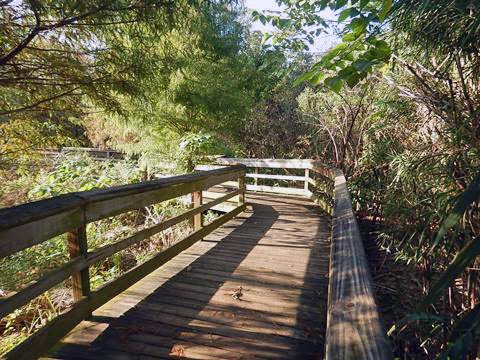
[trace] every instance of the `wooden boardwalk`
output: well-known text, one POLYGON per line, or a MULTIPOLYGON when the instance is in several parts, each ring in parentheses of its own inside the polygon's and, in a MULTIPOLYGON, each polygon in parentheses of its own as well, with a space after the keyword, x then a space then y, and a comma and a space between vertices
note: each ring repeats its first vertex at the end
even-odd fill
POLYGON ((330 236, 329 217, 309 200, 292 197, 249 193, 247 198, 251 206, 242 214, 173 259, 97 310, 89 321, 83 321, 55 348, 49 357, 57 359, 148 359, 171 358, 208 359, 323 359, 326 321, 330 236))

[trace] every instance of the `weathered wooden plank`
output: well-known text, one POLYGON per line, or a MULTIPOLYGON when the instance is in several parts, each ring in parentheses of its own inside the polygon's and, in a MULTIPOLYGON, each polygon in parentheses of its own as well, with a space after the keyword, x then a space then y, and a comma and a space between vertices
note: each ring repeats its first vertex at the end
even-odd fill
MULTIPOLYGON (((124 212, 129 211, 184 195, 192 192, 205 190, 215 185, 220 184, 226 181, 238 178, 244 171, 231 168, 222 168, 220 169, 186 175, 192 177, 192 179, 188 178, 180 183, 174 183, 162 188, 157 188, 132 194, 128 190, 124 194, 120 192, 113 196, 108 190, 103 194, 99 193, 93 194, 86 194, 89 201, 86 207, 86 221, 89 222, 116 215, 124 212)), ((161 180, 167 180, 168 178, 161 180)))
POLYGON ((65 280, 73 274, 87 267, 87 260, 82 257, 78 257, 68 262, 64 265, 50 272, 37 281, 30 284, 25 288, 20 291, 10 295, 7 297, 0 299, 0 318, 4 317, 15 310, 46 291, 65 280))
MULTIPOLYGON (((223 196, 224 193, 222 192, 210 191, 204 191, 202 196, 203 196, 204 199, 213 200, 217 199, 223 196)), ((238 195, 234 197, 233 197, 230 199, 229 200, 230 203, 235 203, 235 205, 238 201, 238 195)))
MULTIPOLYGON (((54 214, 10 228, 6 227, 11 216, 17 214, 19 209, 14 208, 12 214, 6 209, 0 211, 0 219, 3 211, 7 219, 5 225, 5 230, 0 230, 0 258, 2 258, 42 242, 56 236, 64 233, 81 225, 83 221, 83 210, 81 207, 73 208, 54 214)), ((42 214, 42 215, 51 213, 59 208, 43 213, 43 206, 40 206, 39 202, 19 206, 29 214, 33 215, 42 214), (29 205, 32 205, 35 212, 31 213, 32 209, 29 205)), ((73 196, 68 198, 80 206, 85 202, 73 196)), ((63 206, 63 197, 61 206, 63 206)))
POLYGON ((366 359, 377 360, 392 359, 392 354, 384 329, 380 320, 374 297, 368 264, 356 219, 353 213, 350 197, 347 189, 345 177, 341 171, 337 171, 335 179, 335 202, 333 214, 333 223, 330 268, 330 274, 326 347, 326 360, 333 360, 366 359))
POLYGON ((61 195, 53 198, 32 202, 13 207, 0 209, 0 232, 16 227, 41 219, 45 219, 63 212, 76 209, 84 204, 85 200, 76 196, 76 192, 71 194, 61 195))

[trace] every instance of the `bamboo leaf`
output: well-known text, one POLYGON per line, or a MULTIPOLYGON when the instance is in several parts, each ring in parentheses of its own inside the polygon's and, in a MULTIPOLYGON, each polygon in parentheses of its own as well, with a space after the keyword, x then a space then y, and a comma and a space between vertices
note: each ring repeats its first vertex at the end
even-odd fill
POLYGON ((453 210, 443 222, 439 230, 435 239, 434 244, 430 252, 431 253, 435 249, 446 234, 454 225, 456 225, 470 205, 474 202, 478 200, 480 196, 480 171, 475 177, 472 182, 466 189, 458 198, 456 202, 453 210))
POLYGON ((378 15, 380 21, 383 22, 391 9, 393 4, 393 0, 383 0, 382 6, 378 15))
POLYGON ((441 359, 464 359, 474 345, 475 333, 480 327, 480 304, 477 304, 473 309, 468 311, 461 319, 456 322, 450 334, 448 342, 450 344, 447 351, 441 355, 441 359))
POLYGON ((480 253, 480 239, 474 239, 467 244, 456 256, 453 261, 439 279, 433 285, 429 293, 423 301, 420 308, 425 308, 429 305, 435 302, 456 277, 461 274, 471 261, 477 257, 480 253))

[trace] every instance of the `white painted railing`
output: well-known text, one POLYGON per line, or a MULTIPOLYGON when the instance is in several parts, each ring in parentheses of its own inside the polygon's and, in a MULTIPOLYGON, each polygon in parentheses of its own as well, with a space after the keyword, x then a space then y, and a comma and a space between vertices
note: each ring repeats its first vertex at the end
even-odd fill
POLYGON ((220 158, 215 161, 220 165, 227 165, 242 164, 248 167, 246 177, 254 180, 254 184, 247 184, 247 191, 253 191, 275 193, 289 195, 297 195, 311 197, 313 193, 309 190, 309 186, 313 181, 310 177, 309 172, 312 166, 313 160, 309 159, 256 159, 234 158, 220 158), (266 169, 287 169, 294 170, 298 169, 303 170, 304 175, 291 175, 269 174, 261 173, 266 169), (286 186, 275 186, 258 184, 264 180, 277 180, 285 182, 293 182, 293 184, 300 182, 304 183, 302 187, 286 186))

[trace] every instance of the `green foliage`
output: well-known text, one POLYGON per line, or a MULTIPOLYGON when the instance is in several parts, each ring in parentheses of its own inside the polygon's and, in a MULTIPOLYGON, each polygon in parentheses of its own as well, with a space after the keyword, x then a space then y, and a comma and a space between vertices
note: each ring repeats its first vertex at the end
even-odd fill
POLYGON ((225 146, 224 144, 213 137, 209 134, 197 133, 191 133, 182 137, 181 142, 180 140, 177 156, 177 160, 184 169, 188 171, 192 171, 196 164, 207 163, 212 162, 213 156, 218 155, 222 155, 231 156, 232 154, 225 146))
POLYGON ((141 171, 135 163, 127 160, 117 163, 113 163, 108 161, 102 162, 95 161, 84 155, 73 155, 71 156, 66 156, 53 170, 46 173, 41 173, 37 179, 38 184, 30 190, 29 194, 30 200, 35 200, 43 198, 52 197, 71 192, 91 190, 97 188, 103 188, 111 186, 115 184, 125 184, 139 181, 141 177, 141 171))
POLYGON ((307 43, 313 44, 315 37, 328 30, 330 26, 326 20, 322 18, 321 11, 330 8, 338 13, 337 21, 343 36, 341 44, 327 52, 311 69, 308 76, 302 77, 300 81, 315 79, 314 83, 318 83, 319 74, 334 73, 334 75, 325 79, 324 84, 338 94, 345 82, 349 87, 353 87, 368 76, 376 65, 382 65, 388 62, 391 56, 391 50, 389 44, 379 37, 383 32, 384 22, 392 10, 393 0, 373 0, 367 1, 319 0, 317 1, 279 1, 285 6, 284 17, 280 19, 279 15, 266 15, 256 12, 252 14, 254 19, 264 19, 265 22, 269 22, 279 30, 274 33, 274 43, 281 43, 285 46, 296 50, 308 48, 307 43))
MULTIPOLYGON (((342 147, 351 153, 342 167, 351 173, 350 186, 362 212, 382 221, 383 227, 378 239, 384 248, 395 253, 399 261, 415 264, 425 275, 422 279, 426 297, 423 305, 432 304, 425 312, 450 312, 451 323, 456 323, 461 308, 479 301, 477 278, 464 272, 470 265, 478 266, 478 240, 480 236, 480 214, 478 204, 478 159, 479 147, 478 118, 480 103, 475 95, 478 91, 479 46, 478 5, 475 1, 379 0, 351 1, 327 0, 323 1, 281 1, 286 10, 280 14, 252 14, 278 28, 272 36, 272 44, 298 49, 307 48, 315 37, 334 27, 342 37, 342 42, 325 54, 297 79, 296 84, 308 81, 313 85, 319 99, 308 90, 299 98, 302 111, 308 118, 322 119, 315 132, 314 146, 327 150, 319 157, 338 165, 342 147), (354 136, 350 135, 346 114, 354 110, 348 88, 358 89, 360 83, 369 85, 379 80, 379 91, 362 95, 373 103, 364 126, 351 126, 354 136), (336 12, 338 21, 334 25, 323 19, 321 11, 328 8, 336 12), (462 307, 451 300, 456 296, 464 299, 458 282, 469 289, 469 301, 461 300, 462 307), (446 288, 450 288, 450 304, 443 300, 446 288), (326 94, 324 88, 332 90, 336 95, 326 94), (388 69, 385 64, 395 65, 388 69)), ((476 310, 464 314, 468 326, 460 326, 458 331, 444 323, 440 325, 432 320, 430 329, 423 327, 414 328, 426 353, 453 358, 475 357, 474 343, 479 337, 476 310)), ((407 326, 413 328, 414 321, 407 326)))
POLYGON ((234 133, 234 123, 239 125, 250 104, 248 81, 249 71, 240 53, 244 47, 245 27, 238 21, 242 8, 224 1, 178 1, 163 3, 152 1, 93 1, 55 3, 51 1, 10 3, 0 5, 0 17, 4 30, 0 34, 0 118, 5 144, 0 144, 0 154, 3 161, 12 151, 19 152, 55 145, 66 146, 74 138, 81 138, 81 131, 65 126, 74 120, 81 125, 86 116, 104 117, 109 123, 113 118, 141 127, 146 123, 157 129, 167 128, 178 133, 202 130, 234 133))

